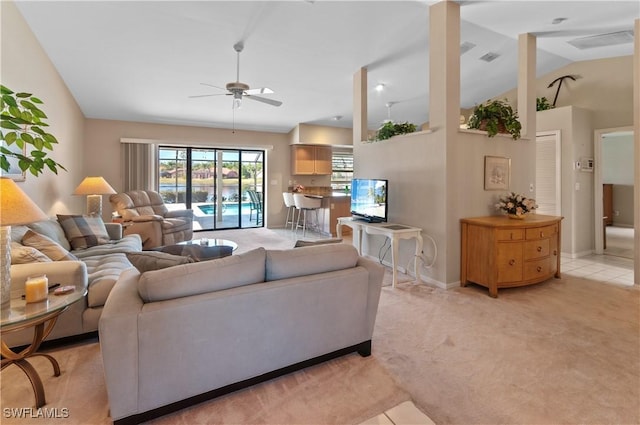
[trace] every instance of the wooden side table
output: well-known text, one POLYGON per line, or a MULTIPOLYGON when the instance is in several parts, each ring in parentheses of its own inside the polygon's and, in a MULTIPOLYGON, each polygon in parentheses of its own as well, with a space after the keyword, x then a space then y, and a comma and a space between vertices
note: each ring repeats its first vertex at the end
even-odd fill
POLYGON ((48 354, 36 352, 43 340, 50 334, 60 314, 67 310, 70 305, 82 299, 86 294, 86 288, 77 288, 71 293, 59 296, 50 294, 47 300, 36 303, 27 304, 24 300, 17 298, 11 300, 9 308, 3 310, 0 319, 0 336, 25 329, 33 328, 33 340, 28 347, 19 352, 14 351, 6 345, 5 341, 1 340, 1 350, 2 358, 0 371, 13 364, 20 368, 28 377, 34 391, 36 408, 40 408, 46 404, 44 388, 41 380, 35 368, 29 363, 28 358, 38 356, 47 357, 53 368, 54 376, 60 376, 60 368, 56 359, 48 354))

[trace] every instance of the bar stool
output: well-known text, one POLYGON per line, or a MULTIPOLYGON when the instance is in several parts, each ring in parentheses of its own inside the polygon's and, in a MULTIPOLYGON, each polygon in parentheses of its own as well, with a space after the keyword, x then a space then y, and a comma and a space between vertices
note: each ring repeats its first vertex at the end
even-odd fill
POLYGON ((290 223, 292 232, 294 227, 295 221, 296 209, 297 209, 295 205, 293 193, 289 192, 283 192, 284 204, 288 208, 286 221, 285 222, 285 229, 290 223))
POLYGON ((303 237, 305 237, 306 230, 307 216, 307 211, 316 211, 316 226, 318 222, 317 215, 318 211, 321 206, 322 198, 308 197, 303 194, 297 194, 293 194, 294 201, 295 207, 299 210, 298 214, 298 218, 296 221, 296 232, 299 227, 302 227, 303 231, 303 237), (301 214, 303 217, 303 222, 301 226, 299 223, 301 214))

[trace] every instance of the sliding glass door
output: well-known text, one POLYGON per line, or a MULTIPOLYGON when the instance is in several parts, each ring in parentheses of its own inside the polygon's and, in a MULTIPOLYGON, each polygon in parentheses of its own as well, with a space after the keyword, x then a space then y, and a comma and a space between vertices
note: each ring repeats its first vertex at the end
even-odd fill
POLYGON ((254 227, 263 227, 263 217, 262 213, 264 185, 263 173, 264 167, 264 151, 181 147, 170 147, 164 146, 159 148, 159 191, 169 209, 191 208, 194 213, 194 231, 254 227))

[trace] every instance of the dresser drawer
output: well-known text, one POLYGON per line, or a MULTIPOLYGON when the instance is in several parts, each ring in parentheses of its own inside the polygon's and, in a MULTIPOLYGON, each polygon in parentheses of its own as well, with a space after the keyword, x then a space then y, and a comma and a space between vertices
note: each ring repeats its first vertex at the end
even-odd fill
POLYGON ((524 229, 497 229, 496 233, 498 241, 511 241, 522 240, 524 237, 524 229))
POLYGON ((497 274, 497 282, 513 282, 522 280, 523 274, 523 255, 521 243, 509 243, 506 242, 498 244, 496 260, 497 274))
POLYGON ((530 228, 526 229, 526 240, 535 240, 540 239, 547 238, 558 233, 558 225, 551 225, 549 226, 530 228))
POLYGON ((549 275, 553 273, 550 265, 551 261, 547 258, 538 260, 525 262, 524 267, 524 280, 536 279, 544 277, 549 275))
POLYGON ((524 244, 524 259, 528 260, 547 257, 550 252, 550 239, 543 239, 541 240, 526 241, 524 244))

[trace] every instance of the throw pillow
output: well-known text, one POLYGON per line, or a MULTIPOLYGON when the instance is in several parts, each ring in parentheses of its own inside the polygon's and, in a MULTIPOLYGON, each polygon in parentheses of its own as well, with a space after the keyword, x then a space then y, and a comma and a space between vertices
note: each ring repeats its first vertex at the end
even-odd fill
POLYGON ((104 223, 100 217, 96 217, 76 215, 57 215, 59 221, 73 249, 83 249, 109 242, 109 237, 104 223))
POLYGON ((46 236, 39 234, 29 229, 22 238, 22 245, 29 246, 35 248, 54 261, 75 261, 79 259, 65 249, 60 245, 46 236))
POLYGON ((25 264, 37 262, 51 262, 52 260, 44 254, 35 248, 27 246, 22 245, 16 242, 11 242, 11 264, 25 264))
POLYGON ((148 271, 161 269, 171 267, 177 265, 190 263, 194 261, 190 257, 168 254, 168 253, 153 251, 149 251, 145 252, 141 252, 125 253, 128 259, 139 271, 141 273, 148 271))

